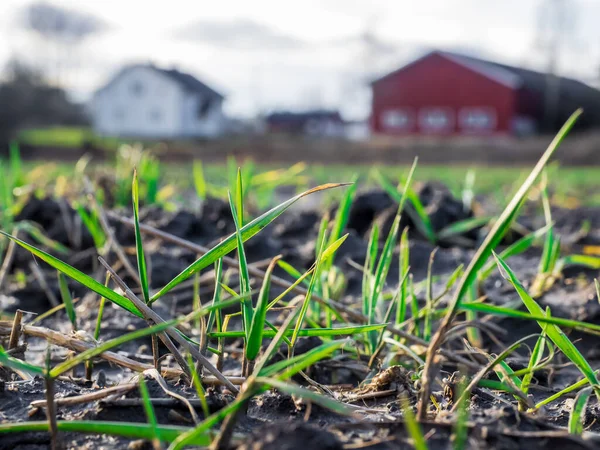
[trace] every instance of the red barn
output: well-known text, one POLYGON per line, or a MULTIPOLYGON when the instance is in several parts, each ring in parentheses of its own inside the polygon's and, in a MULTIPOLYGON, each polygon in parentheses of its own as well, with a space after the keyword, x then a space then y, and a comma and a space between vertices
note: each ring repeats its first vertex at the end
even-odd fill
POLYGON ((433 51, 372 83, 372 98, 371 129, 376 134, 401 135, 417 134, 426 135, 465 135, 530 134, 536 132, 557 130, 577 107, 584 107, 585 113, 579 125, 585 127, 600 126, 600 91, 576 80, 561 77, 554 78, 556 90, 548 91, 548 78, 546 74, 449 52, 433 51), (555 92, 553 114, 549 117, 547 113, 547 92, 555 92))

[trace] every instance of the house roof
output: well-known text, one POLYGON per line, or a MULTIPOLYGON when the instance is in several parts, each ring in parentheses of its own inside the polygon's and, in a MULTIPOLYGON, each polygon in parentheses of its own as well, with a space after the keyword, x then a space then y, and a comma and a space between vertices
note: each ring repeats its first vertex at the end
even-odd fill
POLYGON ((142 67, 151 69, 169 78, 178 84, 187 92, 198 94, 215 98, 223 99, 224 95, 218 92, 201 81, 192 75, 175 69, 166 69, 158 67, 152 64, 133 64, 124 67, 105 85, 96 91, 96 94, 108 88, 111 84, 125 73, 135 68, 142 67))
POLYGON ((187 73, 182 72, 175 69, 164 69, 154 66, 150 66, 155 70, 165 75, 181 85, 186 91, 215 97, 224 98, 224 95, 216 91, 205 84, 192 75, 187 73))
POLYGON ((327 119, 341 121, 342 119, 338 110, 312 110, 310 111, 293 112, 287 111, 276 111, 266 116, 266 120, 271 123, 279 123, 277 124, 304 122, 310 120, 320 120, 327 119))

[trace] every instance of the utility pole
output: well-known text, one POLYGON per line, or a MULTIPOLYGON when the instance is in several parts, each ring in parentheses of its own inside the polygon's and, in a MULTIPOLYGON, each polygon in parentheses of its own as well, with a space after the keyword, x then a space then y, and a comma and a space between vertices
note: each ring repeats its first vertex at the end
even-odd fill
POLYGON ((546 56, 546 82, 544 96, 544 128, 550 132, 556 125, 558 117, 558 109, 560 98, 560 79, 559 75, 562 49, 565 43, 570 38, 569 33, 573 28, 573 18, 570 14, 574 5, 570 4, 570 0, 542 0, 539 8, 538 19, 537 40, 539 45, 546 56))

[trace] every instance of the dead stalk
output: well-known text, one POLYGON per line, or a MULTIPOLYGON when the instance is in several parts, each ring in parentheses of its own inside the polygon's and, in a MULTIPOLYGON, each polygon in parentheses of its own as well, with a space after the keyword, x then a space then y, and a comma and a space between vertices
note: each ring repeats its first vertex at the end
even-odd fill
MULTIPOLYGON (((14 258, 14 254, 16 245, 15 241, 11 239, 9 242, 4 260, 0 269, 0 288, 1 288, 14 258)), ((12 231, 12 235, 16 238, 18 238, 19 228, 15 227, 12 231)))
MULTIPOLYGON (((79 404, 87 403, 105 398, 111 396, 123 395, 138 387, 138 385, 134 383, 127 383, 129 384, 124 384, 77 396, 60 398, 55 400, 54 403, 57 406, 71 406, 79 404)), ((47 400, 39 400, 31 402, 31 408, 44 408, 47 404, 47 400)))
POLYGON ((49 376, 45 376, 46 398, 46 413, 49 425, 49 428, 51 436, 52 450, 58 450, 63 447, 60 443, 59 438, 57 425, 55 401, 54 397, 55 393, 54 384, 54 380, 49 376))
MULTIPOLYGON (((23 325, 22 330, 22 334, 33 337, 41 338, 51 344, 72 350, 80 353, 95 347, 95 345, 79 339, 47 328, 28 325, 23 325)), ((143 372, 154 367, 150 364, 146 364, 110 351, 107 351, 98 356, 110 363, 126 368, 136 372, 143 372)), ((179 369, 169 368, 163 368, 162 375, 168 378, 175 379, 181 376, 183 372, 179 369)), ((0 322, 0 336, 9 336, 12 328, 11 322, 0 322)), ((203 383, 209 385, 223 385, 222 380, 212 376, 205 376, 202 380, 203 383)), ((241 385, 247 380, 243 377, 227 377, 228 382, 235 385, 241 385)))
POLYGON ((151 335, 152 348, 153 362, 155 369, 160 370, 159 353, 158 339, 156 335, 151 335))
MULTIPOLYGON (((132 292, 119 276, 114 271, 101 256, 99 260, 117 285, 125 292, 125 296, 133 302, 144 318, 149 326, 153 326, 156 322, 149 313, 154 313, 158 317, 149 306, 148 306, 132 292)), ((157 334, 160 339, 173 355, 185 374, 189 376, 192 375, 185 360, 166 333, 162 332, 157 334)), ((158 348, 158 342, 154 339, 152 343, 153 360, 155 369, 159 365, 158 348)), ((156 335, 151 336, 155 338, 156 335)))
POLYGON ((21 309, 17 309, 14 318, 8 346, 8 350, 15 348, 18 344, 19 339, 21 332, 21 324, 23 313, 21 309))
POLYGON ((29 264, 30 269, 38 282, 43 291, 45 292, 46 296, 53 307, 59 306, 61 302, 59 302, 54 293, 49 287, 46 280, 45 276, 35 261, 31 261, 29 264))
MULTIPOLYGON (((212 374, 218 379, 222 381, 232 392, 237 393, 238 389, 219 371, 210 363, 207 358, 203 355, 183 337, 179 333, 174 327, 170 327, 165 330, 168 335, 182 346, 212 374)), ((166 322, 164 320, 133 293, 112 270, 103 259, 99 257, 100 261, 111 274, 114 280, 125 292, 126 297, 131 300, 144 316, 157 324, 166 322)), ((187 364, 179 352, 175 349, 177 354, 173 354, 177 358, 181 358, 180 366, 187 368, 187 364)))

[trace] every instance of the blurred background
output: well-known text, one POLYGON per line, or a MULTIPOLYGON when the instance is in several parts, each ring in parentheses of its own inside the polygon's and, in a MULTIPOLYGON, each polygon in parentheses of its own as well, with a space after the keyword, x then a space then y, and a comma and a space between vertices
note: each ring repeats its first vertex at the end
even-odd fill
POLYGON ((299 161, 328 164, 407 164, 418 154, 422 163, 519 165, 535 161, 551 137, 574 110, 582 106, 586 112, 559 158, 566 165, 586 165, 598 162, 600 113, 600 36, 597 29, 600 5, 597 0, 541 0, 490 2, 478 0, 433 0, 426 2, 324 0, 285 2, 271 0, 202 2, 176 0, 160 3, 131 0, 66 0, 44 1, 3 0, 0 4, 0 145, 5 155, 11 142, 19 142, 23 159, 76 160, 86 153, 99 160, 108 158, 121 144, 139 142, 154 149, 161 159, 183 162, 196 158, 217 162, 231 155, 269 163, 291 163, 299 161))

